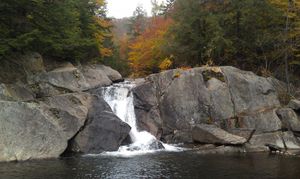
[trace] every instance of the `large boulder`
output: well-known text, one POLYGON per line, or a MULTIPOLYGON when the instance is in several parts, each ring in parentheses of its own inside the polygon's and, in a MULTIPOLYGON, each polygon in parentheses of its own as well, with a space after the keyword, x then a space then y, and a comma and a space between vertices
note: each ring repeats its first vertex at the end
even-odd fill
POLYGON ((82 73, 76 68, 73 66, 70 67, 69 66, 65 67, 61 67, 49 72, 42 73, 38 75, 32 76, 33 79, 29 79, 31 84, 42 83, 47 83, 57 88, 62 89, 73 92, 77 92, 89 89, 89 85, 86 80, 82 73))
POLYGON ((0 161, 22 160, 48 158, 57 158, 64 152, 68 144, 68 141, 75 136, 78 132, 85 124, 87 117, 88 111, 91 101, 91 95, 84 93, 67 94, 45 98, 34 103, 0 101, 0 161))
POLYGON ((118 71, 115 70, 110 67, 104 65, 100 65, 99 64, 91 66, 92 68, 97 69, 104 72, 107 77, 113 82, 118 82, 123 81, 123 79, 121 75, 118 71))
POLYGON ((242 144, 246 143, 247 140, 245 138, 234 135, 231 134, 221 129, 214 125, 213 125, 199 124, 201 125, 197 125, 193 128, 192 133, 193 140, 197 142, 209 144, 215 144, 234 145, 242 144))
POLYGON ((43 106, 44 112, 50 116, 49 120, 59 129, 60 129, 62 133, 66 136, 68 140, 74 137, 81 128, 84 127, 87 117, 92 97, 90 94, 84 93, 73 93, 71 94, 66 94, 45 98, 40 101, 40 105, 43 106))
POLYGON ((184 134, 179 136, 181 141, 183 139, 189 142, 189 136, 194 126, 200 124, 213 124, 229 132, 234 131, 234 129, 244 129, 248 131, 240 134, 249 136, 255 130, 260 133, 280 130, 282 126, 280 119, 276 115, 276 108, 280 107, 280 103, 275 88, 268 79, 258 76, 251 72, 243 71, 233 67, 202 67, 186 70, 179 69, 166 71, 158 74, 151 75, 133 89, 135 110, 138 121, 138 125, 141 130, 146 130, 156 136, 166 140, 166 142, 173 142, 176 134, 184 134))
POLYGON ((52 117, 44 113, 42 109, 35 103, 10 102, 6 101, 0 101, 0 161, 8 161, 36 159, 53 158, 57 158, 63 153, 67 146, 68 142, 68 137, 52 122, 56 119, 48 120, 52 117))
POLYGON ((127 138, 131 129, 129 125, 119 119, 111 110, 109 106, 102 98, 97 96, 93 96, 92 102, 89 110, 88 115, 87 121, 85 126, 76 136, 71 142, 70 148, 69 150, 73 152, 88 153, 98 154, 104 151, 114 151, 118 149, 123 141, 127 138))
POLYGON ((64 66, 60 67, 48 72, 44 72, 34 75, 28 77, 28 81, 32 89, 37 95, 39 97, 45 97, 61 94, 73 92, 78 92, 85 91, 93 89, 100 87, 111 85, 115 81, 122 80, 122 76, 116 71, 110 68, 103 65, 88 65, 76 67, 69 63, 64 66))
POLYGON ((112 83, 112 82, 104 70, 106 68, 101 66, 103 65, 98 66, 92 65, 88 65, 86 66, 82 66, 80 69, 84 77, 84 78, 89 85, 89 88, 92 89, 98 87, 111 85, 112 83))
POLYGON ((162 130, 161 131, 162 125, 162 121, 160 117, 160 113, 159 111, 156 91, 152 84, 148 82, 146 84, 140 85, 133 89, 135 111, 136 117, 139 121, 138 126, 138 128, 143 129, 149 131, 155 136, 158 138, 160 138, 162 130))

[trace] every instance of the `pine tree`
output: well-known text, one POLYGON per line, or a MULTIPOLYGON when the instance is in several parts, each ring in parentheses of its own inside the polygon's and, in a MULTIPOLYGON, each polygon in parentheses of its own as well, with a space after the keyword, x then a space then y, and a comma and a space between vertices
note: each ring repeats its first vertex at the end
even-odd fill
POLYGON ((59 59, 80 60, 98 57, 102 56, 101 50, 105 49, 103 43, 109 33, 109 24, 105 16, 105 4, 103 0, 68 0, 56 1, 34 0, 2 0, 0 3, 0 40, 0 57, 5 58, 12 54, 21 53, 28 51, 36 51, 46 56, 50 56, 59 59))

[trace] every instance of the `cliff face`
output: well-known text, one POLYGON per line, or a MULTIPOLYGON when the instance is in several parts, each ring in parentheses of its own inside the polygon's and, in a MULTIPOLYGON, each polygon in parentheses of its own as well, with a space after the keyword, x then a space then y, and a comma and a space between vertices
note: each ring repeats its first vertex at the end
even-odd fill
MULTIPOLYGON (((239 146, 243 146, 242 151, 264 151, 268 150, 267 146, 275 148, 300 149, 300 145, 297 137, 300 136, 300 104, 299 100, 292 100, 287 107, 280 104, 277 92, 278 90, 277 81, 273 79, 260 77, 251 72, 242 71, 233 67, 203 67, 187 70, 172 70, 148 76, 145 80, 141 80, 133 90, 135 112, 139 129, 148 131, 161 140, 170 143, 194 143, 239 146)), ((7 79, 6 83, 0 83, 0 161, 8 161, 51 158, 56 158, 65 152, 88 153, 99 153, 103 151, 116 151, 127 138, 131 128, 117 117, 101 96, 101 88, 123 80, 120 74, 109 67, 101 65, 84 65, 75 66, 70 63, 57 64, 49 68, 45 67, 43 59, 39 54, 28 54, 20 60, 18 74, 14 76, 16 80, 7 79)), ((239 147, 233 151, 241 151, 239 147)), ((232 149, 225 146, 225 150, 232 149)))
POLYGON ((200 143, 213 144, 236 145, 242 145, 246 146, 248 150, 267 150, 266 144, 276 145, 282 148, 299 149, 300 147, 298 140, 295 135, 300 131, 298 129, 300 120, 295 111, 289 108, 283 108, 279 102, 277 93, 272 81, 272 79, 260 77, 251 72, 242 71, 233 67, 202 67, 188 70, 172 70, 149 76, 133 90, 135 101, 135 110, 139 124, 140 129, 146 130, 164 141, 171 143, 200 143))
POLYGON ((68 151, 83 153, 99 153, 103 151, 110 151, 117 150, 120 145, 129 133, 130 127, 113 114, 110 108, 102 98, 96 91, 102 91, 96 89, 112 84, 113 82, 122 80, 122 76, 116 71, 108 67, 101 65, 74 66, 69 63, 58 65, 61 67, 48 71, 46 69, 41 56, 37 54, 30 54, 20 58, 19 71, 17 81, 6 80, 11 84, 0 84, 0 161, 8 161, 33 159, 54 158, 59 157, 68 147, 68 151), (100 135, 105 137, 96 137, 100 135))

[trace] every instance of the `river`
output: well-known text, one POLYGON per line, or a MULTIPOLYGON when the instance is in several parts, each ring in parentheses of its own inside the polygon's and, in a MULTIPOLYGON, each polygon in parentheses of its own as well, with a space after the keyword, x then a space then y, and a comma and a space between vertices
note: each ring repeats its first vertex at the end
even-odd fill
POLYGON ((250 178, 259 178, 263 179, 268 178, 300 178, 300 159, 297 157, 291 157, 275 155, 261 154, 245 154, 223 155, 201 155, 191 151, 184 152, 159 152, 150 154, 140 155, 130 157, 96 156, 91 156, 63 158, 59 160, 52 160, 34 161, 15 163, 6 163, 0 164, 0 178, 3 179, 92 179, 96 178, 107 179, 120 179, 151 178, 155 179, 162 178, 193 178, 198 179, 207 178, 211 179, 218 178, 235 178, 239 179, 250 178))

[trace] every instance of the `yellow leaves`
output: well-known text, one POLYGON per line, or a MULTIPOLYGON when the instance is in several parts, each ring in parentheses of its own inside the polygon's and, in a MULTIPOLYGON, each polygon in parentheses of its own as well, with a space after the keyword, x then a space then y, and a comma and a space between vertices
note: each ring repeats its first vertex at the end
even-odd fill
POLYGON ((99 50, 102 57, 109 57, 113 55, 113 53, 112 49, 106 48, 100 48, 99 50))
POLYGON ((170 69, 171 66, 173 62, 169 59, 171 58, 165 58, 161 63, 159 66, 160 69, 162 70, 166 70, 170 69))

